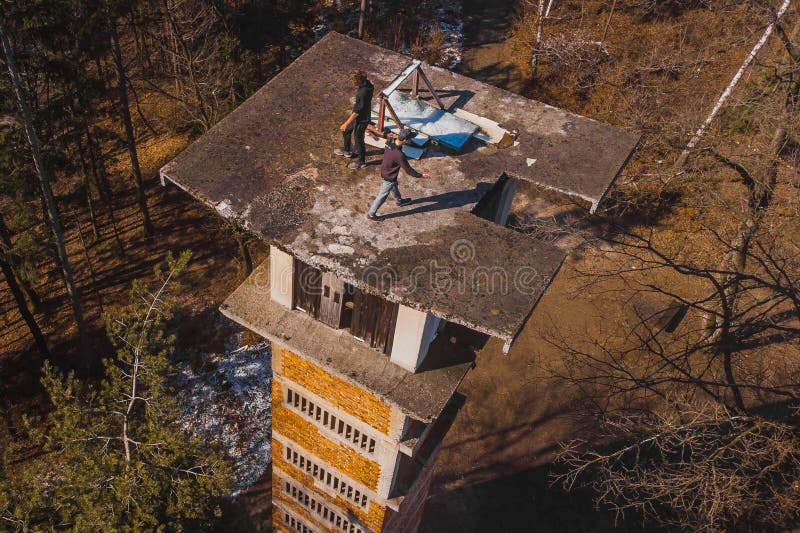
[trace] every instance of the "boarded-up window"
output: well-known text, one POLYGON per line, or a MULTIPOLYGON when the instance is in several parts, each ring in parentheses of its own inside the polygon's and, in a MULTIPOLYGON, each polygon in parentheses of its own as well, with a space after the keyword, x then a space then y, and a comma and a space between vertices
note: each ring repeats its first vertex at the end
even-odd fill
POLYGON ((316 318, 319 316, 320 303, 322 280, 322 274, 320 270, 309 265, 295 258, 294 263, 293 303, 295 308, 303 311, 316 318))
POLYGON ((320 301, 320 305, 319 320, 337 329, 342 326, 343 296, 345 289, 345 284, 335 276, 327 272, 322 274, 322 295, 320 301))
POLYGON ((390 354, 392 346, 399 305, 372 295, 355 288, 353 298, 352 322, 350 328, 353 335, 367 342, 370 346, 379 350, 386 354, 390 354))
POLYGON ((343 282, 330 273, 325 273, 295 257, 294 264, 293 303, 294 307, 335 328, 349 328, 353 335, 386 354, 390 354, 398 312, 399 304, 389 302, 380 297, 371 295, 343 282))

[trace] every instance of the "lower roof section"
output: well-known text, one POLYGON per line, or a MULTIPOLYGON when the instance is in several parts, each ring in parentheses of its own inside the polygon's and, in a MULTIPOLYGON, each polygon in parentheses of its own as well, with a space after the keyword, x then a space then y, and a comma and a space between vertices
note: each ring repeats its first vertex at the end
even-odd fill
POLYGON ((390 362, 389 357, 378 352, 352 336, 348 330, 336 330, 320 322, 303 312, 287 308, 270 300, 269 259, 255 269, 251 276, 225 300, 220 309, 225 316, 264 337, 312 361, 332 374, 364 389, 395 406, 406 415, 427 423, 436 419, 443 410, 470 368, 470 362, 451 364, 455 361, 463 360, 462 348, 444 343, 437 344, 437 352, 428 355, 425 366, 432 369, 417 373, 411 373, 390 362), (443 361, 441 365, 427 362, 443 361))

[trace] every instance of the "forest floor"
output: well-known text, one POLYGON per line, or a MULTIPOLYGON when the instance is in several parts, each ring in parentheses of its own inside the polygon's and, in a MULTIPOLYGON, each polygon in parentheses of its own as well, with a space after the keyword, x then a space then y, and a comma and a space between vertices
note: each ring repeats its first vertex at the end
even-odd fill
MULTIPOLYGON (((679 192, 664 202, 664 180, 669 174, 670 164, 738 68, 762 29, 747 25, 748 13, 734 7, 717 11, 691 8, 681 13, 646 17, 634 9, 624 8, 613 15, 605 44, 607 56, 591 43, 599 41, 609 15, 606 3, 580 2, 580 18, 559 8, 577 4, 557 4, 545 25, 545 40, 552 54, 541 57, 536 79, 531 76, 530 63, 533 26, 516 11, 514 1, 464 0, 464 48, 458 72, 583 115, 644 133, 638 151, 618 181, 617 194, 634 199, 629 224, 652 224, 664 246, 677 248, 700 222, 698 209, 680 195, 711 189, 731 193, 730 202, 742 191, 734 175, 708 169, 675 188, 679 192)), ((571 395, 575 392, 552 378, 553 368, 560 364, 558 353, 543 340, 557 327, 567 331, 578 319, 600 339, 611 334, 606 316, 616 316, 623 330, 632 306, 658 306, 651 301, 609 302, 608 293, 624 295, 626 288, 608 281, 595 291, 576 291, 582 283, 571 260, 563 269, 508 355, 502 354, 498 343, 490 343, 478 355, 475 366, 458 390, 468 398, 442 446, 421 530, 432 533, 494 531, 575 531, 642 530, 635 517, 618 524, 613 512, 596 509, 589 489, 567 491, 553 479, 553 461, 562 443, 578 438, 589 439, 597 430, 597 420, 587 420, 585 407, 571 395)), ((521 219, 535 211, 540 199, 519 190, 511 214, 521 219)), ((689 295, 695 287, 685 278, 670 279, 670 289, 689 295)), ((692 244, 700 254, 705 243, 695 235, 692 244)), ((753 83, 758 76, 750 69, 742 85, 753 83)), ((581 256, 575 261, 584 267, 592 261, 581 256)), ((716 214, 708 209, 701 215, 711 217, 716 214)))
POLYGON ((515 2, 511 0, 464 0, 463 5, 464 27, 464 48, 461 55, 461 61, 456 70, 466 75, 522 95, 526 89, 526 83, 529 77, 516 62, 512 60, 512 51, 508 40, 515 20, 515 2))
MULTIPOLYGON (((176 343, 181 364, 207 365, 205 359, 230 350, 226 345, 232 337, 242 340, 241 328, 232 323, 220 326, 218 305, 246 276, 232 232, 215 213, 174 187, 162 188, 158 178, 158 169, 187 145, 188 136, 169 127, 168 121, 174 112, 172 104, 159 95, 142 93, 140 105, 157 132, 148 131, 140 120, 137 124, 139 156, 154 233, 149 239, 144 237, 132 182, 121 179, 112 182, 116 222, 124 252, 119 254, 109 217, 103 210, 97 210, 102 234, 97 241, 91 242, 91 223, 87 209, 78 209, 68 212, 63 201, 61 208, 68 254, 73 264, 91 339, 94 361, 114 355, 114 350, 106 335, 104 315, 113 316, 115 307, 126 305, 132 281, 153 279, 153 268, 165 260, 167 253, 190 249, 193 257, 182 275, 175 296, 181 308, 176 343)), ((4 282, 0 294, 0 381, 3 421, 0 427, 0 440, 15 439, 24 433, 23 415, 43 415, 48 409, 46 396, 39 382, 40 369, 43 362, 4 282)), ((54 355, 54 362, 65 370, 75 367, 76 334, 73 314, 59 272, 43 269, 36 289, 43 297, 42 307, 36 315, 54 355)), ((268 470, 260 481, 227 506, 224 522, 239 526, 266 503, 268 515, 270 475, 268 470), (241 506, 245 501, 249 510, 243 511, 241 506)), ((111 153, 111 176, 129 176, 127 152, 111 153)), ((61 179, 56 185, 56 196, 64 199, 76 195, 79 185, 74 179, 61 179)), ((250 246, 256 264, 265 257, 265 247, 256 243, 250 246)), ((245 333, 244 344, 258 341, 245 333)))

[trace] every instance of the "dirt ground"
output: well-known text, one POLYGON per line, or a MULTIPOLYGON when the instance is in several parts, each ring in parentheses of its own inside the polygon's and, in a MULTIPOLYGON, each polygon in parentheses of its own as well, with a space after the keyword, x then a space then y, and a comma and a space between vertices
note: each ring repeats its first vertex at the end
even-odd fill
MULTIPOLYGON (((500 343, 493 339, 477 355, 476 364, 459 389, 466 401, 443 444, 421 530, 426 532, 537 531, 575 531, 642 530, 636 515, 615 526, 615 516, 607 510, 597 510, 587 489, 567 492, 552 477, 560 471, 551 464, 562 443, 578 438, 588 439, 600 429, 588 412, 583 395, 552 376, 561 363, 557 352, 544 340, 553 330, 582 324, 589 336, 608 334, 611 327, 624 327, 632 305, 649 305, 653 302, 611 302, 603 292, 579 291, 574 269, 584 258, 575 256, 568 260, 508 355, 502 354, 500 343)), ((658 172, 659 159, 675 155, 666 144, 675 140, 654 135, 655 125, 676 133, 696 123, 711 106, 757 37, 728 40, 733 44, 719 50, 701 43, 697 34, 703 26, 731 28, 744 14, 737 12, 712 14, 701 10, 660 25, 638 20, 634 12, 617 12, 607 43, 613 53, 628 54, 586 93, 544 61, 536 83, 530 79, 528 48, 520 45, 520 36, 512 34, 519 19, 512 2, 468 0, 464 4, 466 49, 459 70, 464 74, 597 119, 645 131, 641 148, 621 179, 622 187, 647 187, 647 172, 658 172), (702 57, 689 74, 664 73, 657 47, 681 46, 688 42, 686 56, 702 57), (639 87, 626 84, 629 75, 650 78, 639 87), (642 35, 655 36, 641 41, 645 51, 633 52, 642 35)), ((659 221, 669 240, 671 224, 679 237, 695 220, 696 212, 686 207, 659 221)), ((583 35, 598 37, 608 12, 588 8, 581 20, 583 35)), ((545 30, 545 35, 569 31, 571 22, 555 14, 545 30)), ((536 211, 536 206, 515 201, 514 214, 522 217, 536 211)))
POLYGON ((519 94, 524 94, 528 87, 528 76, 517 63, 513 61, 513 52, 508 37, 515 21, 515 2, 507 0, 465 0, 463 4, 464 24, 464 48, 462 52, 462 63, 455 69, 466 75, 519 94))

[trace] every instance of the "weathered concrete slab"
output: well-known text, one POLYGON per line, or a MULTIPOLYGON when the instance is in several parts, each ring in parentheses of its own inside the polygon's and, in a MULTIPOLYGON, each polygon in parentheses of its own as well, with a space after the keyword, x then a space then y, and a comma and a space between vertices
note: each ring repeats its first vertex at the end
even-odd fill
MULTIPOLYGON (((417 373, 411 373, 390 362, 389 358, 353 337, 348 330, 335 330, 300 311, 288 309, 270 300, 269 259, 255 269, 251 276, 227 298, 220 309, 223 314, 238 323, 279 344, 291 346, 292 350, 320 365, 333 374, 368 390, 397 407, 407 415, 425 422, 431 422, 438 416, 470 368, 471 363, 448 365, 417 373)), ((437 344, 438 351, 452 350, 452 353, 431 353, 429 357, 452 361, 463 359, 463 354, 455 352, 460 349, 447 343, 437 344)))
POLYGON ((364 217, 380 185, 377 152, 369 156, 371 166, 355 172, 347 168, 348 161, 331 153, 342 141, 338 127, 352 108, 353 91, 347 80, 350 68, 362 68, 378 88, 408 65, 408 57, 337 34, 329 34, 161 170, 162 176, 219 211, 222 216, 235 220, 266 241, 365 290, 511 342, 564 260, 565 252, 473 216, 470 211, 503 172, 598 203, 633 150, 638 135, 535 102, 442 69, 424 67, 446 105, 459 107, 518 132, 518 145, 503 150, 471 140, 464 152, 452 157, 429 147, 424 158, 413 163, 416 169, 431 174, 431 179, 400 178, 400 189, 415 202, 401 209, 389 201, 381 211, 388 219, 378 224, 364 217), (458 282, 453 289, 442 285, 448 276, 458 282))

